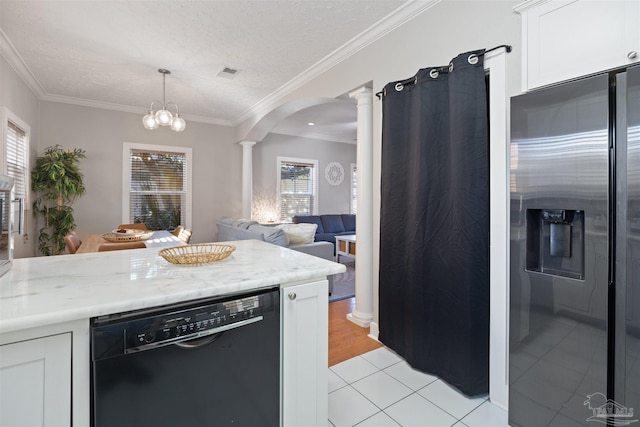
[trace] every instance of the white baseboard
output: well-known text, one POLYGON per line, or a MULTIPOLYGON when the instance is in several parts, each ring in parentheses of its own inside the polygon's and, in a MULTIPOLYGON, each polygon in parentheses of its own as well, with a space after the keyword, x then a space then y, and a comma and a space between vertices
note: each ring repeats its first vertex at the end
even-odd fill
POLYGON ((375 322, 371 322, 370 325, 370 333, 367 335, 371 338, 377 341, 378 341, 379 329, 379 327, 377 323, 375 322))

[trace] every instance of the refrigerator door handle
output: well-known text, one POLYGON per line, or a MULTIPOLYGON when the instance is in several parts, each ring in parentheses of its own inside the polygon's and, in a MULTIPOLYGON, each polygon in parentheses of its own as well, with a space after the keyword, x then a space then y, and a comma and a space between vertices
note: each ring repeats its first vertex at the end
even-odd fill
POLYGON ((615 330, 609 333, 610 339, 614 337, 614 342, 610 344, 610 348, 613 352, 608 359, 608 372, 614 379, 613 396, 608 396, 621 404, 625 402, 626 378, 626 313, 627 273, 626 269, 627 251, 627 209, 628 203, 627 166, 627 72, 616 74, 615 94, 616 98, 615 109, 616 119, 614 149, 615 195, 614 193, 616 213, 615 244, 613 256, 613 283, 615 295, 615 307, 610 305, 609 310, 615 310, 613 326, 615 330))

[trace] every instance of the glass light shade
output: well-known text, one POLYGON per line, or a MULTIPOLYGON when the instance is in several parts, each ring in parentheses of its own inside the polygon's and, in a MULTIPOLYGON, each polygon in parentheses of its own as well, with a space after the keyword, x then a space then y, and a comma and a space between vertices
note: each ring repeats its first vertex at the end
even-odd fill
POLYGON ((173 120, 171 123, 171 129, 174 131, 179 132, 184 131, 186 127, 186 123, 184 119, 178 114, 173 118, 173 120))
POLYGON ((163 108, 163 109, 157 111, 155 115, 155 118, 159 124, 159 125, 163 126, 167 126, 170 125, 173 119, 173 115, 167 110, 163 108))
POLYGON ((155 116, 152 111, 149 111, 149 113, 143 117, 143 124, 146 129, 151 130, 158 128, 158 122, 155 117, 155 116))

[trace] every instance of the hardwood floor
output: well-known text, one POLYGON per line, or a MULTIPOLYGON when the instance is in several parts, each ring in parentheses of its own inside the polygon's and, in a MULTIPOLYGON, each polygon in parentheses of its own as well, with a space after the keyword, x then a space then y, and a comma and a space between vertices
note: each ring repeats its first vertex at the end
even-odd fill
POLYGON ((331 366, 372 350, 382 346, 382 344, 368 337, 369 332, 369 328, 363 328, 347 320, 346 315, 352 312, 355 307, 355 298, 351 298, 329 303, 329 366, 331 366))

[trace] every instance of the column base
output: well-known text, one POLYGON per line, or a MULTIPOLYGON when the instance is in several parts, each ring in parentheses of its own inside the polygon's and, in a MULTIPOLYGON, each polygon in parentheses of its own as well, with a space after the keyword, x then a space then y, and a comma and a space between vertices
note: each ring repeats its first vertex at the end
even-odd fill
POLYGON ((347 319, 361 327, 369 327, 373 319, 373 317, 374 316, 361 313, 355 311, 346 315, 347 319))

